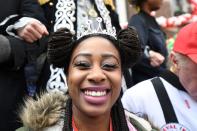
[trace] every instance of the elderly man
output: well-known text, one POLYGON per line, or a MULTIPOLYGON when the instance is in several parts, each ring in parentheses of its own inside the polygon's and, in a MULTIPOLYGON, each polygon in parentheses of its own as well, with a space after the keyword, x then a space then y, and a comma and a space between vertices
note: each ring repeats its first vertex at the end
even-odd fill
POLYGON ((197 108, 197 23, 191 23, 180 30, 177 36, 176 40, 174 44, 173 50, 170 56, 172 63, 172 70, 164 73, 159 77, 157 77, 141 82, 125 92, 122 98, 123 105, 126 110, 133 112, 145 117, 155 126, 159 128, 163 131, 172 130, 188 130, 193 131, 197 130, 197 120, 196 122, 197 114, 196 112, 197 108))

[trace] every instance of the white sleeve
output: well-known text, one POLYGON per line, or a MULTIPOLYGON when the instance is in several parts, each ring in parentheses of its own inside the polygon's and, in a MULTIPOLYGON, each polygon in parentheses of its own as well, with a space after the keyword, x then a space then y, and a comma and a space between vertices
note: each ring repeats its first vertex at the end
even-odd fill
POLYGON ((26 24, 33 20, 36 18, 27 17, 23 17, 19 19, 15 24, 11 25, 8 26, 6 30, 7 33, 12 36, 19 38, 20 37, 16 35, 18 34, 16 34, 12 31, 15 30, 25 26, 26 25, 28 25, 26 24))
POLYGON ((144 81, 132 87, 125 91, 123 95, 121 100, 124 108, 128 111, 133 113, 141 117, 144 117, 146 113, 146 108, 150 102, 149 100, 148 102, 149 90, 151 86, 152 88, 152 83, 148 80, 146 81, 144 81))
POLYGON ((123 105, 123 106, 126 110, 135 114, 142 111, 141 110, 139 103, 138 105, 139 102, 140 104, 140 99, 137 94, 139 94, 138 91, 138 85, 134 86, 125 91, 123 95, 121 100, 123 105))
POLYGON ((121 100, 124 108, 130 112, 134 113, 135 114, 140 117, 142 117, 149 120, 155 127, 160 127, 165 124, 165 120, 163 114, 162 108, 161 107, 157 96, 152 83, 151 80, 148 80, 141 82, 127 90, 123 95, 121 100))

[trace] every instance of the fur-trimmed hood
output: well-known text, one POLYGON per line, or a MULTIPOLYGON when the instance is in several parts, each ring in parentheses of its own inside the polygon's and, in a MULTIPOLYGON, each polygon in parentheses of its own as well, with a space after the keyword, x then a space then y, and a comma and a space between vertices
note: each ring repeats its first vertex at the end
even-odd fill
MULTIPOLYGON (((63 127, 64 122, 64 118, 66 106, 66 102, 68 98, 69 97, 60 92, 50 92, 52 93, 47 93, 43 94, 36 98, 36 100, 30 98, 26 100, 26 101, 23 107, 21 107, 20 116, 21 119, 24 126, 16 131, 61 131, 63 127)), ((135 115, 126 111, 125 112, 128 121, 134 125, 137 130, 144 131, 156 131, 151 127, 150 123, 143 119, 138 117, 135 115)))
POLYGON ((28 128, 29 129, 36 131, 42 131, 47 129, 45 128, 51 127, 57 125, 57 123, 62 123, 62 121, 61 121, 63 118, 66 104, 66 100, 69 98, 67 96, 60 92, 52 92, 50 93, 45 93, 37 97, 36 100, 30 98, 26 100, 24 105, 21 109, 20 113, 20 117, 24 126, 28 128))

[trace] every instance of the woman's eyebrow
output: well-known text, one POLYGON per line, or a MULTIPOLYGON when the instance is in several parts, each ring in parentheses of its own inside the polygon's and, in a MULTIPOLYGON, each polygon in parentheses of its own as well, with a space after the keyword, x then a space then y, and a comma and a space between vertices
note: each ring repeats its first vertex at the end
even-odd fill
MULTIPOLYGON (((105 58, 110 58, 111 57, 117 60, 118 64, 120 64, 119 61, 120 61, 114 54, 110 53, 105 53, 100 55, 105 58)), ((84 56, 90 57, 93 55, 90 53, 89 53, 84 52, 80 53, 75 56, 74 55, 73 62, 77 57, 84 56)))
POLYGON ((106 53, 101 55, 103 56, 101 57, 108 58, 112 57, 115 58, 117 60, 118 64, 120 64, 119 61, 120 61, 114 54, 110 53, 106 53))
POLYGON ((84 52, 80 53, 78 53, 75 57, 74 55, 73 61, 78 57, 83 56, 87 56, 88 57, 92 56, 92 54, 84 52))

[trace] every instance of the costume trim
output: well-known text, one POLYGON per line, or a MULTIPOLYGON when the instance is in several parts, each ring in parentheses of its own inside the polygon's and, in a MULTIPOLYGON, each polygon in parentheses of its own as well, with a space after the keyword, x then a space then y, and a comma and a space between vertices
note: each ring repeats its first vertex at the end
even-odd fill
POLYGON ((68 88, 66 80, 66 77, 63 69, 61 68, 53 68, 52 64, 51 66, 50 64, 50 69, 51 73, 50 78, 47 83, 47 87, 46 88, 48 92, 57 91, 67 92, 68 88))
POLYGON ((65 27, 69 29, 71 32, 75 33, 74 27, 74 23, 76 20, 75 15, 74 17, 75 13, 76 6, 73 0, 58 0, 57 4, 56 5, 57 11, 56 9, 55 16, 56 18, 54 27, 54 31, 55 31, 60 28, 65 28, 65 27))

